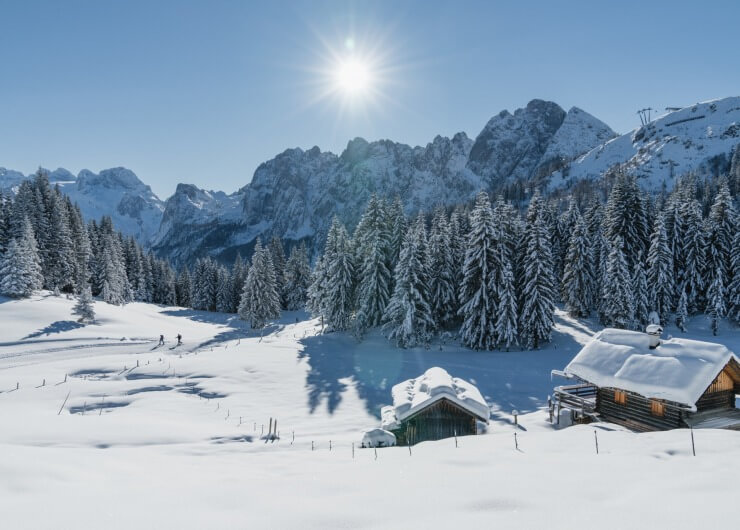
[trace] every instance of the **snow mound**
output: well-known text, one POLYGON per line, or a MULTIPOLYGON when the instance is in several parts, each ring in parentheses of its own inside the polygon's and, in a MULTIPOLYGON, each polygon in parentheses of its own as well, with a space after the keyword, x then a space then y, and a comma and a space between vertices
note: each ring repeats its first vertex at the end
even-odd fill
POLYGON ((392 388, 393 406, 384 407, 381 412, 381 419, 383 428, 390 429, 397 427, 398 423, 413 415, 420 410, 441 399, 447 399, 473 414, 481 420, 487 423, 490 413, 489 407, 478 389, 470 383, 461 379, 452 377, 448 372, 439 367, 432 367, 419 377, 401 382, 392 388))
POLYGON ((723 345, 702 341, 674 338, 664 341, 655 349, 649 349, 649 335, 639 332, 607 328, 596 335, 576 356, 565 369, 565 373, 575 376, 599 387, 612 387, 634 392, 646 397, 669 400, 695 408, 695 403, 722 369, 733 359, 738 362, 737 356, 723 345))
POLYGON ((362 445, 364 447, 391 447, 396 445, 396 438, 393 433, 383 429, 377 428, 363 432, 362 445))

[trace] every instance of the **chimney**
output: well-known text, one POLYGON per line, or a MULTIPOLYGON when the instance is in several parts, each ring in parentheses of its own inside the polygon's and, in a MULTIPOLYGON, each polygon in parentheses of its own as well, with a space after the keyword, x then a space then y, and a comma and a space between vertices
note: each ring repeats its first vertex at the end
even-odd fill
POLYGON ((649 339, 649 349, 655 349, 660 345, 661 341, 661 336, 664 329, 659 325, 655 324, 651 324, 646 327, 646 333, 649 339))

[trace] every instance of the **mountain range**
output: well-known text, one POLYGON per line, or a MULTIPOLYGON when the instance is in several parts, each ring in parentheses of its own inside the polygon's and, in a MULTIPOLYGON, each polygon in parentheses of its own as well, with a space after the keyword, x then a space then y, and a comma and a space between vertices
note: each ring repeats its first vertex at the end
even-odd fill
MULTIPOLYGON (((133 172, 124 168, 106 169, 97 174, 84 169, 76 177, 62 168, 50 173, 50 180, 78 203, 87 219, 109 214, 118 228, 177 264, 190 262, 198 256, 209 255, 229 261, 239 250, 247 254, 256 238, 276 235, 288 240, 321 239, 335 214, 350 227, 355 225, 371 193, 401 198, 407 213, 467 202, 480 190, 494 190, 513 183, 553 189, 570 186, 582 179, 597 179, 616 166, 636 175, 645 188, 657 190, 664 186, 671 187, 676 177, 688 171, 715 172, 728 163, 733 149, 740 143, 740 97, 731 97, 674 110, 621 137, 592 115, 574 106, 567 112, 555 103, 536 99, 512 113, 505 110, 491 118, 474 140, 461 131, 451 138, 438 136, 425 146, 412 146, 387 140, 369 142, 361 138, 352 139, 340 155, 318 149, 290 148, 258 166, 250 182, 234 193, 204 190, 190 184, 179 184, 174 194, 163 203, 133 172)), ((0 188, 10 192, 27 176, 0 167, 0 188)))

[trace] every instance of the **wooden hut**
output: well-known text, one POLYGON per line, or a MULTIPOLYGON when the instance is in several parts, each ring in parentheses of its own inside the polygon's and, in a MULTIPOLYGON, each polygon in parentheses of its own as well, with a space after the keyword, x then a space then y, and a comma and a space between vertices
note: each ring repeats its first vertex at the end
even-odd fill
POLYGON ((470 383, 461 379, 452 377, 442 368, 435 367, 428 370, 422 375, 395 385, 392 390, 393 405, 385 407, 381 411, 383 429, 390 431, 395 435, 399 445, 411 445, 423 441, 478 434, 478 422, 487 424, 490 412, 488 405, 476 387, 470 383))
POLYGON ((736 393, 740 392, 740 363, 737 356, 723 345, 701 341, 673 338, 664 342, 660 338, 661 329, 657 326, 651 326, 648 333, 611 329, 606 329, 596 335, 576 356, 563 371, 553 371, 554 374, 577 380, 576 384, 561 386, 555 389, 554 407, 558 409, 567 407, 576 421, 602 420, 623 425, 638 431, 661 430, 685 427, 727 428, 740 430, 740 410, 736 408, 736 393))

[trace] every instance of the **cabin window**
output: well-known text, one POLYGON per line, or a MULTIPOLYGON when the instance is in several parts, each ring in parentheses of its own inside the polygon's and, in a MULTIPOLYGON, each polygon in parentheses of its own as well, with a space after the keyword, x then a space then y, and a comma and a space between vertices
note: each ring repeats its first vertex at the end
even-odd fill
POLYGON ((651 415, 656 416, 662 417, 665 413, 665 407, 663 402, 658 400, 650 400, 651 410, 651 415))
POLYGON ((615 390, 614 393, 614 399, 615 403, 622 405, 626 405, 627 395, 626 397, 626 392, 621 390, 615 390))

